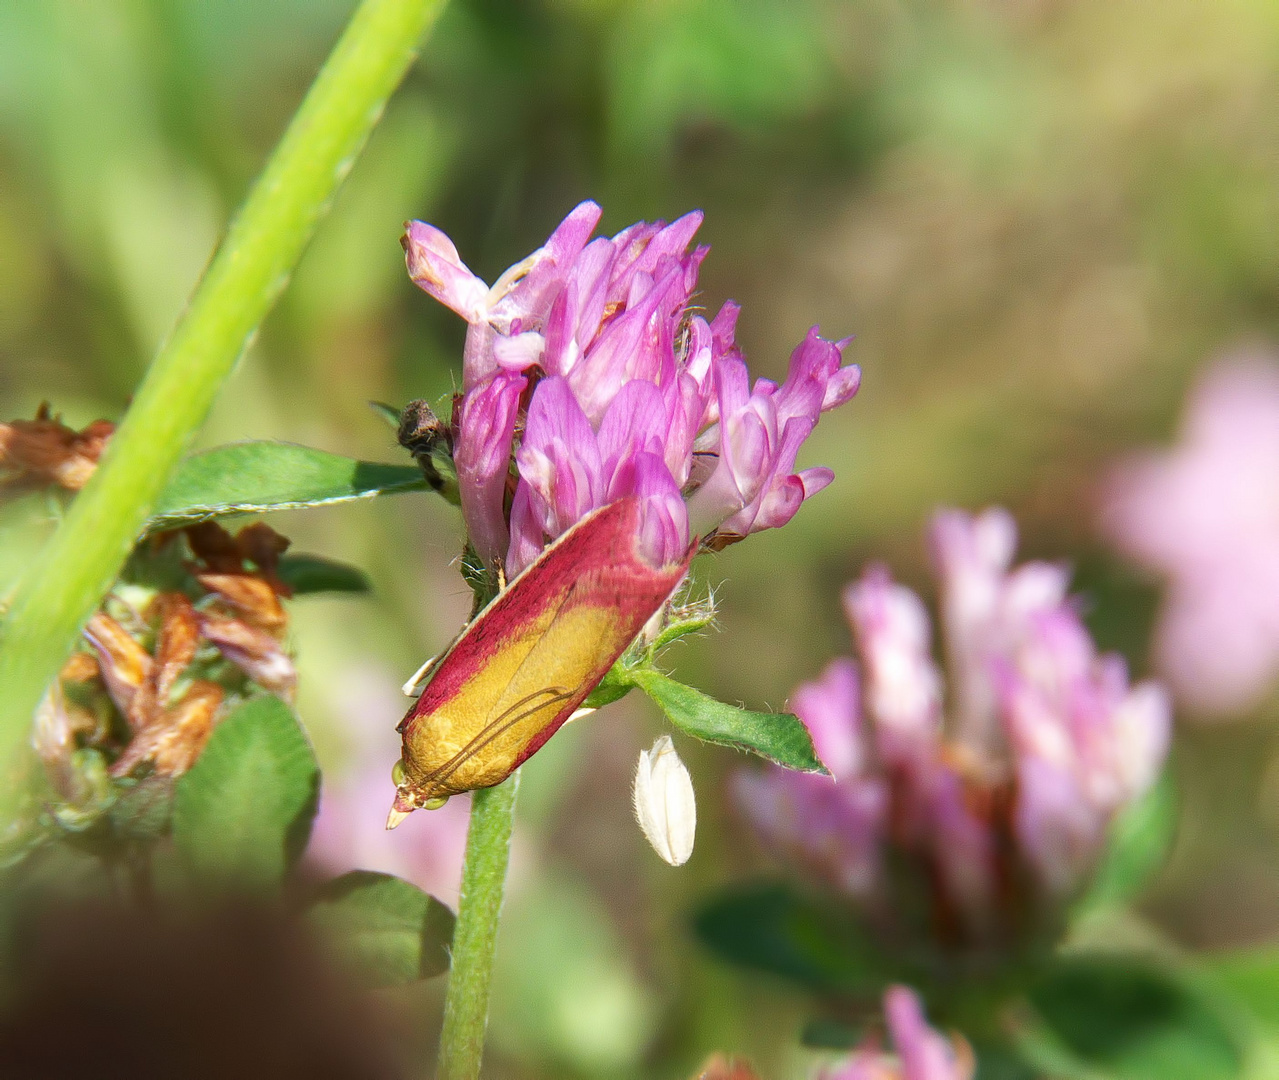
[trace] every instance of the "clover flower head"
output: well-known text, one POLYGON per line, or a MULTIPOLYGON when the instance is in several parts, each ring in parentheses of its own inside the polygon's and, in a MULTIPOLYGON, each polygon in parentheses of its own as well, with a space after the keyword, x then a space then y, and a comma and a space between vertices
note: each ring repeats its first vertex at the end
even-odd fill
POLYGON ((1155 634, 1154 661, 1173 691, 1198 719, 1226 719, 1247 715, 1279 681, 1279 623, 1273 598, 1279 586, 1279 358, 1271 351, 1251 350, 1226 355, 1209 366, 1191 391, 1177 444, 1169 450, 1136 453, 1120 463, 1104 483, 1101 511, 1101 530, 1126 554, 1163 577, 1167 585, 1155 634))
POLYGON ((794 351, 786 381, 751 380, 733 336, 739 308, 727 302, 710 322, 692 306, 699 268, 709 249, 691 245, 703 218, 697 211, 670 222, 638 223, 613 236, 590 239, 602 213, 596 204, 584 201, 567 216, 543 246, 506 271, 491 288, 466 267, 452 242, 435 226, 412 221, 403 240, 413 282, 468 321, 462 389, 454 411, 454 452, 461 505, 471 543, 484 563, 514 575, 531 563, 543 548, 591 510, 634 494, 645 504, 643 542, 654 563, 668 563, 682 555, 694 533, 714 548, 789 522, 803 501, 831 482, 830 469, 795 469, 799 450, 823 412, 849 400, 858 388, 860 372, 841 360, 847 341, 827 342, 813 329, 794 351))
POLYGON ((832 1069, 822 1072, 820 1080, 971 1080, 975 1071, 975 1061, 970 1047, 959 1037, 946 1038, 929 1025, 918 996, 906 986, 892 986, 884 994, 884 1010, 887 1029, 897 1053, 889 1055, 869 1041, 854 1052, 852 1056, 832 1069))
POLYGON ((870 900, 892 887, 883 865, 889 848, 923 863, 936 886, 938 919, 977 940, 1014 924, 1002 907, 1016 902, 1006 883, 1030 878, 1038 895, 1053 904, 1082 886, 1099 855, 1111 820, 1152 786, 1167 752, 1171 709, 1165 691, 1152 682, 1132 686, 1119 656, 1099 655, 1068 593, 1068 575, 1062 567, 1037 561, 1013 567, 1016 527, 1005 511, 991 510, 975 516, 945 510, 934 518, 930 537, 940 586, 947 680, 933 657, 929 614, 920 598, 874 565, 844 593, 858 656, 833 661, 819 679, 799 687, 790 700, 834 777, 795 776, 776 769, 736 777, 736 799, 766 844, 806 866, 840 889, 870 900))

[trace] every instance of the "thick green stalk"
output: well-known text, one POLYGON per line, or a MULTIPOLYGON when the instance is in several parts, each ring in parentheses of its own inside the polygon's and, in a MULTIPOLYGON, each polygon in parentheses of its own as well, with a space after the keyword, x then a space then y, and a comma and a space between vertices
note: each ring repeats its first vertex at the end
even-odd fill
POLYGON ((409 66, 424 34, 445 0, 363 0, 316 79, 170 335, 152 363, 96 474, 75 500, 60 527, 26 573, 13 598, 0 651, 0 767, 26 738, 35 706, 91 614, 119 572, 152 507, 209 410, 217 392, 285 286, 315 228, 409 66))
POLYGON ((478 1080, 488 1017, 490 986, 500 911, 503 898, 519 777, 518 771, 499 786, 473 792, 459 908, 455 927, 436 1080, 478 1080))

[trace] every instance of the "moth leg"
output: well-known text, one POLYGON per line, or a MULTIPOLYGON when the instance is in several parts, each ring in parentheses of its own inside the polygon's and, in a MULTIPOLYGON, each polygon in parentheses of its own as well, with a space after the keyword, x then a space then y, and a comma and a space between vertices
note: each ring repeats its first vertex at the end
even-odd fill
POLYGON ((425 676, 437 660, 439 656, 432 656, 422 664, 412 676, 402 685, 402 691, 405 696, 410 698, 419 696, 425 682, 425 676))

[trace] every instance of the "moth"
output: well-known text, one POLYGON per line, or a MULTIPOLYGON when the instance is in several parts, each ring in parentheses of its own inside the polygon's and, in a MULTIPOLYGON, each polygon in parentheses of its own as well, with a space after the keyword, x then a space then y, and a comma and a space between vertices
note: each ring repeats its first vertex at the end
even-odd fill
POLYGON ((551 544, 474 619, 435 664, 421 695, 398 726, 403 742, 402 757, 395 770, 396 794, 386 827, 393 828, 412 810, 438 804, 451 795, 500 783, 538 750, 574 713, 684 578, 696 544, 678 562, 656 567, 644 555, 640 542, 644 508, 640 497, 629 496, 591 512, 551 544))

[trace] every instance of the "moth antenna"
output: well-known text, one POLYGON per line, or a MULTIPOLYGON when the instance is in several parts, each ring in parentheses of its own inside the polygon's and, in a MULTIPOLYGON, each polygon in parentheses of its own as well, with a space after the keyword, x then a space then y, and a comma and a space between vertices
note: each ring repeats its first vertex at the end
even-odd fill
POLYGON ((437 786, 446 780, 468 760, 496 738, 524 719, 550 704, 566 700, 573 696, 573 691, 558 687, 538 690, 517 701, 487 725, 451 758, 419 783, 420 788, 427 789, 428 785, 437 786), (550 695, 547 700, 526 708, 512 716, 510 714, 541 695, 550 695))

